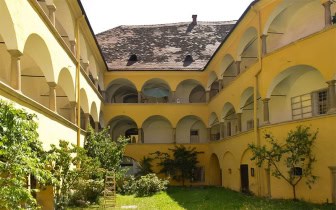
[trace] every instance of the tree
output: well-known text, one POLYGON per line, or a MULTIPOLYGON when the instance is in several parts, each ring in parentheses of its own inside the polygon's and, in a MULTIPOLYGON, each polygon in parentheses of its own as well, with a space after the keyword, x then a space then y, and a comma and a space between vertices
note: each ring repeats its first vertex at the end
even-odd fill
POLYGON ((175 146, 175 148, 169 150, 173 152, 173 157, 172 159, 168 153, 162 153, 159 151, 155 152, 156 157, 160 159, 160 161, 158 165, 162 167, 162 168, 159 173, 164 173, 170 175, 174 179, 178 181, 182 181, 182 185, 184 186, 185 185, 185 181, 186 179, 192 181, 193 181, 194 177, 194 171, 196 170, 198 162, 197 157, 197 155, 201 152, 197 152, 195 147, 190 149, 182 145, 178 146, 175 146))
POLYGON ((29 189, 27 185, 27 180, 28 176, 33 176, 41 186, 51 181, 52 181, 52 175, 46 168, 46 159, 47 155, 43 150, 41 141, 39 141, 37 131, 38 125, 35 121, 36 115, 27 113, 24 109, 15 109, 12 105, 0 100, 0 187, 0 209, 25 209, 29 207, 31 209, 37 209, 38 207, 36 200, 32 194, 32 192, 36 192, 38 189, 29 189))
POLYGON ((270 147, 265 146, 257 146, 254 144, 249 144, 249 149, 251 149, 253 153, 251 160, 255 160, 258 166, 261 167, 264 162, 266 162, 268 169, 271 170, 273 176, 284 179, 292 188, 294 201, 296 198, 296 185, 305 178, 306 185, 310 188, 313 183, 315 183, 317 176, 313 175, 312 170, 313 163, 316 161, 315 156, 312 151, 314 143, 317 137, 318 131, 312 132, 310 131, 310 127, 302 126, 298 126, 295 131, 291 130, 288 134, 284 144, 279 144, 271 134, 266 134, 265 139, 270 142, 270 147), (287 169, 281 169, 283 165, 287 169))
POLYGON ((51 145, 51 149, 49 152, 51 155, 50 161, 52 162, 52 166, 51 171, 53 175, 59 182, 55 183, 54 186, 55 208, 58 209, 65 209, 66 206, 68 206, 72 193, 75 189, 77 184, 84 180, 88 180, 100 173, 99 172, 100 162, 86 155, 87 151, 82 148, 72 144, 64 140, 60 140, 58 146, 54 145, 51 145))
POLYGON ((122 161, 124 150, 127 144, 128 140, 124 137, 120 137, 115 141, 113 141, 109 133, 109 128, 106 128, 101 131, 97 133, 90 127, 86 137, 84 147, 87 151, 88 156, 93 158, 97 158, 101 165, 104 169, 112 171, 112 170, 116 171, 120 169, 120 165, 122 161))
POLYGON ((141 176, 145 176, 145 175, 153 173, 152 166, 152 164, 153 158, 144 156, 142 160, 140 160, 139 166, 139 170, 136 174, 137 177, 141 176))

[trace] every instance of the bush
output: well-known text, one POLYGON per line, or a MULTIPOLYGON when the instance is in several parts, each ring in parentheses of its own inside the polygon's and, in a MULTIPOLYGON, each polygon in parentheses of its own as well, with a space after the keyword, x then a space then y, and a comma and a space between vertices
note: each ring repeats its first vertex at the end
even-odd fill
POLYGON ((119 183, 117 191, 121 194, 126 195, 130 195, 135 194, 136 190, 136 181, 137 181, 135 177, 133 176, 126 176, 128 177, 124 177, 119 183))
POLYGON ((104 189, 104 185, 103 180, 97 181, 99 180, 95 180, 89 179, 91 180, 82 180, 77 183, 75 187, 74 192, 71 197, 70 200, 70 205, 76 206, 80 206, 84 207, 91 204, 99 204, 99 197, 104 189))
POLYGON ((138 197, 150 196, 156 193, 167 189, 168 180, 163 180, 159 179, 156 175, 156 174, 151 173, 153 174, 148 174, 144 176, 141 176, 139 180, 136 181, 135 191, 135 195, 138 197))

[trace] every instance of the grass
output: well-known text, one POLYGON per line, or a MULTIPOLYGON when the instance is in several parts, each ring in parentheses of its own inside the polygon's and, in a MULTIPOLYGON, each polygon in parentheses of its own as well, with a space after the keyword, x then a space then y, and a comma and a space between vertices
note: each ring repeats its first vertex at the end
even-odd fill
MULTIPOLYGON (((166 192, 162 192, 150 197, 140 198, 132 196, 127 196, 117 195, 117 209, 120 209, 121 206, 136 205, 139 210, 184 210, 182 209, 191 210, 232 210, 276 210, 336 210, 336 207, 332 205, 320 205, 308 203, 300 201, 282 200, 274 200, 245 195, 243 194, 222 188, 209 187, 205 188, 188 188, 175 187, 169 188, 166 192)), ((97 206, 93 206, 87 209, 104 209, 97 206)))

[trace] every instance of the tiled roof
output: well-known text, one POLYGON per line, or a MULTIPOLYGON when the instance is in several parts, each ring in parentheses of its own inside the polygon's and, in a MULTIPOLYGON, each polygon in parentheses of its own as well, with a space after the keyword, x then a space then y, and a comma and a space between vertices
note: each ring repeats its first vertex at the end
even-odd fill
POLYGON ((99 44, 102 50, 103 54, 108 66, 109 70, 202 70, 218 47, 230 31, 235 25, 236 21, 211 22, 206 22, 198 21, 197 24, 190 23, 185 22, 181 23, 138 26, 120 26, 101 33, 96 35, 99 44), (129 61, 130 55, 136 55, 136 61, 129 61), (186 59, 187 54, 192 56, 190 60, 190 56, 186 59))

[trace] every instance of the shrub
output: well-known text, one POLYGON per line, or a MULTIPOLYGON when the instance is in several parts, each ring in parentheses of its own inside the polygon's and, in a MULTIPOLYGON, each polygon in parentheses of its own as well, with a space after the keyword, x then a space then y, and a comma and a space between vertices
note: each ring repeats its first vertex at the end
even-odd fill
POLYGON ((150 196, 156 193, 164 190, 167 188, 168 180, 162 180, 157 177, 156 174, 148 174, 144 176, 141 176, 139 180, 136 181, 135 194, 137 197, 141 197, 150 196))
POLYGON ((104 189, 104 185, 103 180, 94 180, 91 179, 87 180, 80 180, 76 185, 74 188, 74 192, 71 197, 70 201, 70 205, 79 206, 80 206, 84 207, 90 204, 99 204, 99 197, 104 189))
POLYGON ((126 195, 130 195, 135 194, 136 190, 136 181, 137 181, 135 177, 133 176, 126 176, 128 177, 124 177, 121 181, 120 179, 117 191, 121 194, 126 195))

